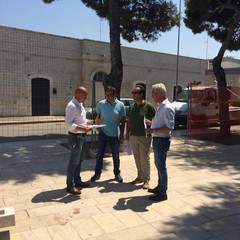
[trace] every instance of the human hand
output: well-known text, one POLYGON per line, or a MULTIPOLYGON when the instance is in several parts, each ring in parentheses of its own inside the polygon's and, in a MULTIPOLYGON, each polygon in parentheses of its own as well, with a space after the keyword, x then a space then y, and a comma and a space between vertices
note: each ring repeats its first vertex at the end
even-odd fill
POLYGON ((98 114, 95 120, 95 124, 100 125, 104 123, 104 119, 102 116, 101 118, 99 114, 98 114))
POLYGON ((148 128, 146 128, 145 131, 146 134, 151 134, 152 133, 152 129, 148 128))
POLYGON ((145 119, 145 122, 147 126, 150 126, 152 122, 151 120, 147 119, 145 119))

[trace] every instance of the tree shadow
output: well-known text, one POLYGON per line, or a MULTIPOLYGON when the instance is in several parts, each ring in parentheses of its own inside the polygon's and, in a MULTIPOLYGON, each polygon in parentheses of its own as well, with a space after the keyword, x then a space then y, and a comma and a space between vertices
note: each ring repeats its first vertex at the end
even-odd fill
MULTIPOLYGON (((31 182, 36 179, 40 175, 50 176, 48 177, 59 175, 65 176, 66 174, 68 164, 69 156, 70 155, 69 150, 59 145, 63 142, 60 138, 59 140, 37 141, 29 141, 13 143, 8 143, 8 145, 0 144, 0 159, 1 157, 0 166, 0 182, 12 180, 16 181, 16 184, 31 182)), ((95 159, 93 160, 83 160, 81 172, 88 171, 94 171, 95 165, 95 159)), ((103 172, 111 163, 107 161, 104 161, 103 172)))
POLYGON ((11 143, 23 141, 31 141, 44 140, 48 140, 61 139, 66 139, 66 134, 47 134, 43 135, 37 135, 19 136, 11 137, 5 136, 1 136, 0 139, 0 143, 11 143))
POLYGON ((213 171, 224 171, 228 168, 231 167, 239 172, 240 168, 239 147, 235 146, 215 145, 209 142, 201 142, 196 144, 190 141, 189 144, 179 144, 179 147, 175 147, 174 150, 170 149, 168 156, 174 159, 174 161, 180 160, 182 164, 178 164, 181 168, 181 166, 186 169, 189 168, 194 169, 198 168, 199 169, 210 169, 213 171))
POLYGON ((202 196, 210 201, 204 200, 202 205, 194 208, 192 205, 193 212, 182 209, 183 213, 170 218, 167 218, 157 222, 155 225, 159 232, 166 234, 174 233, 179 237, 185 239, 194 239, 229 240, 239 239, 240 233, 240 202, 239 198, 240 192, 240 184, 236 183, 230 186, 226 183, 212 183, 208 186, 204 186, 194 187, 194 189, 203 192, 202 196), (159 228, 157 226, 159 222, 159 228))

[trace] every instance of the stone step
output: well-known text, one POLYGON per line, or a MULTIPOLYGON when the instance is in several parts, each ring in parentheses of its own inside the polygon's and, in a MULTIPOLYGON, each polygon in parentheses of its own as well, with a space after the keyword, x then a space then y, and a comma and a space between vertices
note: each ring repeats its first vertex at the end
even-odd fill
POLYGON ((15 212, 13 207, 7 207, 3 208, 0 208, 0 230, 1 232, 3 228, 12 227, 10 226, 15 226, 15 212))

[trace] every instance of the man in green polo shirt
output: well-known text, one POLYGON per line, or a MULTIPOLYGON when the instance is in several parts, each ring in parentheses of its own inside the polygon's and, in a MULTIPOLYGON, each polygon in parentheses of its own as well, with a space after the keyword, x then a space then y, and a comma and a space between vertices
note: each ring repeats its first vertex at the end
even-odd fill
POLYGON ((145 93, 145 89, 140 85, 136 85, 132 91, 132 96, 135 102, 129 106, 127 113, 127 135, 125 139, 130 140, 137 169, 137 178, 130 183, 134 184, 143 183, 143 189, 149 189, 150 171, 150 153, 151 139, 151 135, 146 135, 145 131, 145 127, 144 118, 151 120, 155 114, 155 110, 154 106, 150 103, 144 100, 145 93))

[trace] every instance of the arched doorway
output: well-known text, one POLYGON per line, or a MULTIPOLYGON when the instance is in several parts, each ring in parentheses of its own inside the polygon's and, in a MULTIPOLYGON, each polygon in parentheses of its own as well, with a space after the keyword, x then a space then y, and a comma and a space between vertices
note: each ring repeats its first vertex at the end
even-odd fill
POLYGON ((104 89, 102 84, 104 79, 107 75, 105 72, 101 71, 98 72, 97 71, 93 77, 93 80, 92 95, 93 106, 95 106, 95 103, 104 98, 104 89))
POLYGON ((33 78, 31 81, 31 85, 32 105, 32 116, 46 116, 50 115, 50 84, 48 79, 40 78, 33 78))

